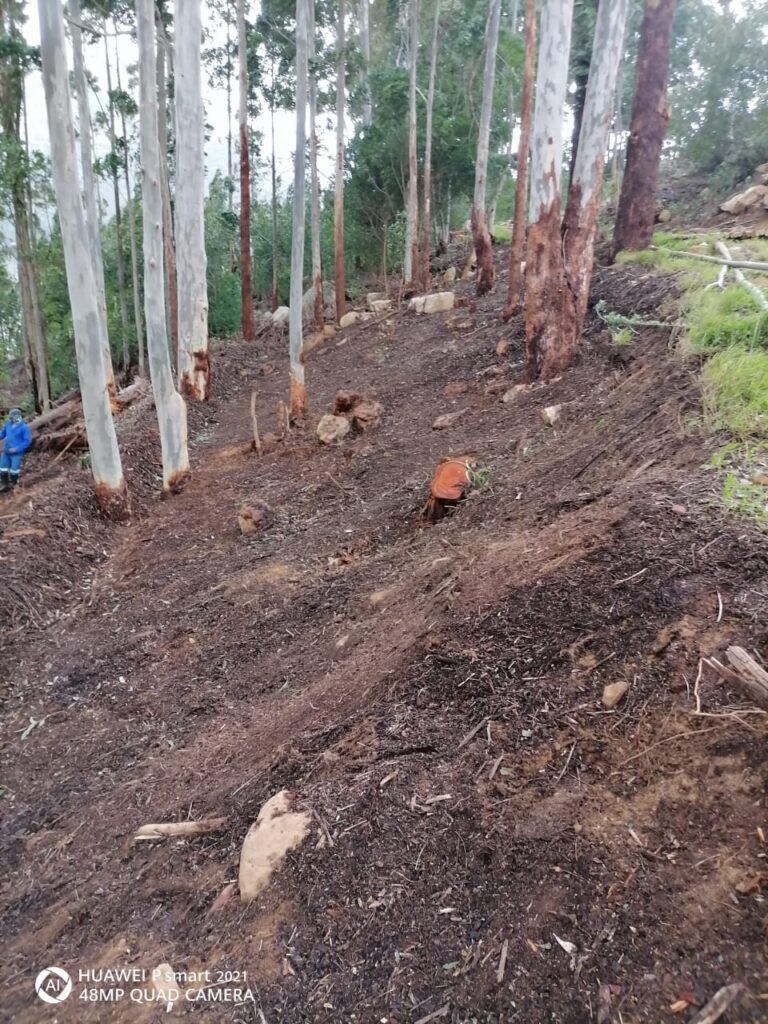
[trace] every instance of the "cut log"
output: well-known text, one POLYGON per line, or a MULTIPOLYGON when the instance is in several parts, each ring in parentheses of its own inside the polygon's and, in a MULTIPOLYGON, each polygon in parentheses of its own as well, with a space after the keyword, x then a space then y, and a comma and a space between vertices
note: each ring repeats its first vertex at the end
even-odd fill
POLYGON ((86 448, 88 444, 84 421, 81 420, 73 426, 69 426, 61 430, 44 432, 35 438, 34 447, 36 451, 62 451, 74 448, 86 448))
POLYGON ((82 415, 82 407, 79 400, 73 399, 45 413, 28 422, 34 438, 43 429, 52 429, 65 423, 73 421, 82 415))

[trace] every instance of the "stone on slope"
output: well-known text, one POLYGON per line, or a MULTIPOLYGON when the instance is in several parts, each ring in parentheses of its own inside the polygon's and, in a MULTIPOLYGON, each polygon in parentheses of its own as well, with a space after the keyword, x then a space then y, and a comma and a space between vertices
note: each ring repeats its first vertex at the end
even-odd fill
POLYGON ((432 423, 432 430, 441 430, 449 428, 468 412, 469 408, 467 407, 454 412, 441 415, 432 423))
POLYGON ((321 443, 326 444, 340 443, 351 430, 350 422, 345 416, 335 416, 331 414, 326 414, 320 420, 316 429, 317 436, 321 443))
POLYGON ((290 314, 290 308, 287 306, 280 306, 272 313, 271 318, 273 325, 281 325, 288 322, 290 314))
POLYGON ((264 804, 260 811, 256 822, 252 824, 244 840, 241 852, 239 874, 239 889, 242 902, 247 903, 257 897, 267 886, 274 872, 280 866, 288 852, 298 846, 307 836, 311 821, 311 813, 292 811, 294 796, 286 790, 279 792, 264 804))
POLYGON ((409 303, 409 308, 419 314, 432 314, 449 311, 454 308, 455 300, 455 294, 451 291, 439 292, 413 297, 409 303))
POLYGON ((626 681, 615 682, 604 687, 602 702, 605 707, 611 709, 617 706, 620 701, 625 697, 629 689, 629 685, 626 681))
POLYGON ((353 310, 348 312, 343 316, 341 318, 339 322, 339 327, 343 329, 347 327, 352 326, 360 320, 360 313, 353 310))

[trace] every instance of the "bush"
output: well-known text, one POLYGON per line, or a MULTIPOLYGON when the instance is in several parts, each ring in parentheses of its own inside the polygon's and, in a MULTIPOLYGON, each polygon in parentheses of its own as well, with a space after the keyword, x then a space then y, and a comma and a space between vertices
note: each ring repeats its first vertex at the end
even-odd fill
POLYGON ((761 350, 746 350, 736 345, 712 356, 703 367, 702 374, 703 395, 705 412, 713 429, 723 429, 740 438, 768 438, 768 352, 761 350))

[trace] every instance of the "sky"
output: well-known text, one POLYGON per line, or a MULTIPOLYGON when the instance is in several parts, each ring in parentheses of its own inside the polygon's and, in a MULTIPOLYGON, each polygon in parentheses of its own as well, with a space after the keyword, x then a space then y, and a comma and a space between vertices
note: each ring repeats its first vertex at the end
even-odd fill
MULTIPOLYGON (((227 175, 227 104, 225 87, 214 88, 203 66, 203 96, 210 133, 206 143, 206 178, 209 182, 217 171, 227 175)), ((30 146, 45 153, 49 153, 48 127, 42 80, 39 71, 28 75, 26 85, 30 146)), ((277 173, 281 180, 281 192, 285 191, 293 176, 293 159, 295 132, 295 112, 277 110, 275 121, 275 146, 277 173)), ((90 92, 89 99, 92 119, 106 99, 106 66, 103 38, 93 44, 84 46, 86 68, 95 81, 97 92, 90 92)), ((115 37, 109 25, 109 43, 113 82, 115 88, 115 51, 119 58, 123 89, 127 86, 128 76, 127 69, 138 62, 136 41, 125 30, 115 37)), ((271 148, 268 111, 264 111, 251 126, 262 134, 260 165, 256 170, 256 192, 260 199, 267 199, 271 187, 268 170, 271 148)), ((319 169, 322 183, 327 184, 334 169, 334 142, 319 123, 320 145, 319 169)), ((226 39, 225 27, 209 14, 203 1, 203 21, 207 36, 204 47, 222 45, 226 39)), ((28 5, 28 20, 24 27, 24 34, 31 46, 39 44, 39 24, 37 3, 33 2, 28 5)), ((233 81, 233 129, 235 141, 233 156, 234 178, 238 179, 237 128, 237 77, 233 81)), ((108 152, 109 146, 105 133, 99 132, 94 136, 94 151, 97 158, 108 152)), ((111 188, 101 188, 101 200, 111 214, 111 188)), ((72 70, 72 53, 68 47, 68 67, 72 70)), ((72 101, 73 116, 77 122, 76 102, 72 101)), ((250 18, 256 17, 252 8, 250 18)))

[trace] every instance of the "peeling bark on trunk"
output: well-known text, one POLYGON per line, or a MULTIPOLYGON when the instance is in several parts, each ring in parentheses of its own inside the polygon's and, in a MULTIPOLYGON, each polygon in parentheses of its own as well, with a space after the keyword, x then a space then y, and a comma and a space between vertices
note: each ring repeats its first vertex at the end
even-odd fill
POLYGON ((248 119, 248 85, 247 40, 245 14, 245 0, 238 0, 237 15, 238 19, 239 99, 240 184, 240 263, 241 285, 241 310, 242 332, 244 340, 250 342, 255 340, 255 326, 252 289, 250 232, 251 228, 250 199, 250 160, 247 125, 248 119))
POLYGON ((83 407, 97 501, 104 515, 113 518, 125 518, 129 513, 128 498, 111 410, 104 359, 105 340, 99 316, 97 294, 91 261, 82 259, 82 251, 88 251, 87 229, 79 190, 62 8, 58 0, 39 0, 40 29, 43 81, 48 119, 54 187, 61 229, 83 407))
MULTIPOLYGON (((96 191, 93 167, 93 153, 88 90, 82 43, 82 13, 80 0, 68 0, 71 17, 70 28, 73 56, 73 77, 77 100, 83 196, 90 255, 93 265, 99 310, 104 338, 108 338, 105 289, 100 234, 100 224, 96 204, 96 191)), ((104 357, 105 365, 110 376, 112 372, 111 352, 107 341, 104 357)), ((114 380, 111 388, 114 392, 114 380)))
POLYGON ((586 312, 594 260, 594 246, 597 228, 606 147, 611 122, 618 70, 623 46, 629 0, 613 0, 601 3, 598 9, 588 83, 585 97, 581 130, 563 227, 563 242, 567 288, 565 299, 562 346, 567 350, 569 363, 575 353, 586 312))
MULTIPOLYGON (((121 332, 122 362, 123 370, 130 366, 129 340, 128 336, 129 324, 125 279, 125 270, 122 243, 122 213, 120 197, 119 176, 116 159, 117 155, 117 144, 115 126, 114 104, 112 98, 112 81, 106 20, 103 27, 106 72, 108 95, 108 134, 112 153, 114 158, 111 165, 111 173, 115 211, 116 255, 116 262, 121 332)), ((103 356, 109 379, 112 375, 112 365, 111 352, 108 361, 109 343, 107 338, 107 350, 103 356)), ((110 386, 110 394, 115 394, 115 385, 113 380, 110 386)))
POLYGON ((302 311, 304 250, 305 246, 305 164, 308 51, 309 6, 312 0, 297 0, 296 20, 296 132, 291 263, 289 335, 290 357, 290 422, 301 423, 306 417, 306 399, 305 392, 302 311))
POLYGON ((521 127, 518 153, 513 232, 510 256, 508 291, 504 316, 505 321, 518 312, 521 304, 522 280, 522 259, 525 241, 529 159, 533 96, 533 86, 536 61, 536 0, 525 0, 525 53, 521 107, 521 127))
POLYGON ((178 383, 182 395, 199 401, 208 400, 210 383, 208 332, 208 307, 204 226, 205 181, 204 122, 201 75, 201 43, 202 33, 200 0, 184 0, 176 22, 175 103, 176 147, 176 193, 175 222, 177 246, 177 283, 179 312, 178 383))
POLYGON ((423 190, 422 261, 422 286, 425 291, 429 289, 431 280, 430 269, 431 225, 431 192, 433 113, 436 76, 441 0, 435 0, 435 6, 432 36, 429 80, 426 109, 426 129, 423 190))
MULTIPOLYGON (((141 295, 138 272, 138 258, 135 219, 135 211, 131 179, 127 129, 124 111, 120 110, 122 135, 125 142, 124 176, 127 194, 126 213, 129 224, 129 230, 134 318, 137 342, 138 372, 142 378, 146 373, 144 353, 143 319, 141 311, 141 295)), ((121 90, 121 75, 118 48, 115 42, 116 76, 118 90, 121 90)))
MULTIPOLYGON (((309 110, 311 142, 310 146, 311 162, 311 234, 312 256, 312 276, 314 292, 314 326, 317 333, 322 332, 325 319, 325 306, 323 288, 321 253, 320 200, 320 188, 318 170, 317 103, 317 80, 315 67, 311 65, 309 73, 309 110)), ((309 35, 309 58, 312 63, 316 53, 314 0, 311 0, 309 11, 310 16, 309 35)))
POLYGON ((540 376, 547 379, 568 366, 569 354, 561 345, 564 308, 565 277, 560 225, 560 181, 563 156, 562 113, 567 88, 573 0, 544 0, 541 12, 541 41, 538 65, 531 159, 530 225, 528 229, 525 282, 526 298, 526 340, 527 372, 530 379, 540 376))
POLYGON ((662 147, 670 116, 666 93, 675 5, 675 0, 646 0, 644 17, 641 28, 625 169, 614 231, 614 253, 625 249, 634 250, 646 248, 651 242, 655 217, 656 189, 662 147))
POLYGON ((165 292, 170 332, 172 358, 177 369, 179 364, 178 352, 179 338, 177 278, 175 242, 169 173, 168 146, 168 100, 166 74, 168 41, 158 13, 156 17, 156 65, 159 143, 160 147, 160 160, 161 190, 163 214, 163 231, 165 266, 165 292))
POLYGON ((140 98, 139 103, 142 173, 145 318, 146 322, 150 375, 157 414, 161 444, 163 471, 163 489, 165 493, 176 493, 189 475, 189 461, 187 443, 187 414, 185 402, 174 386, 168 344, 164 290, 162 208, 153 0, 136 0, 136 11, 139 57, 140 98))
POLYGON ((490 0, 485 42, 485 60, 482 103, 479 127, 473 207, 471 215, 471 225, 477 264, 477 294, 482 295, 491 291, 494 284, 494 268, 492 246, 486 222, 486 191, 491 117, 492 112, 501 7, 501 0, 490 0))
POLYGON ((409 175, 407 193, 403 279, 406 287, 412 286, 418 273, 418 178, 417 155, 417 72, 418 50, 418 0, 409 0, 409 42, 408 46, 409 58, 409 175))
POLYGON ((340 320, 345 313, 344 185, 344 172, 345 144, 344 133, 346 72, 345 63, 345 0, 339 0, 336 49, 336 157, 334 215, 335 284, 336 306, 336 320, 340 320))

